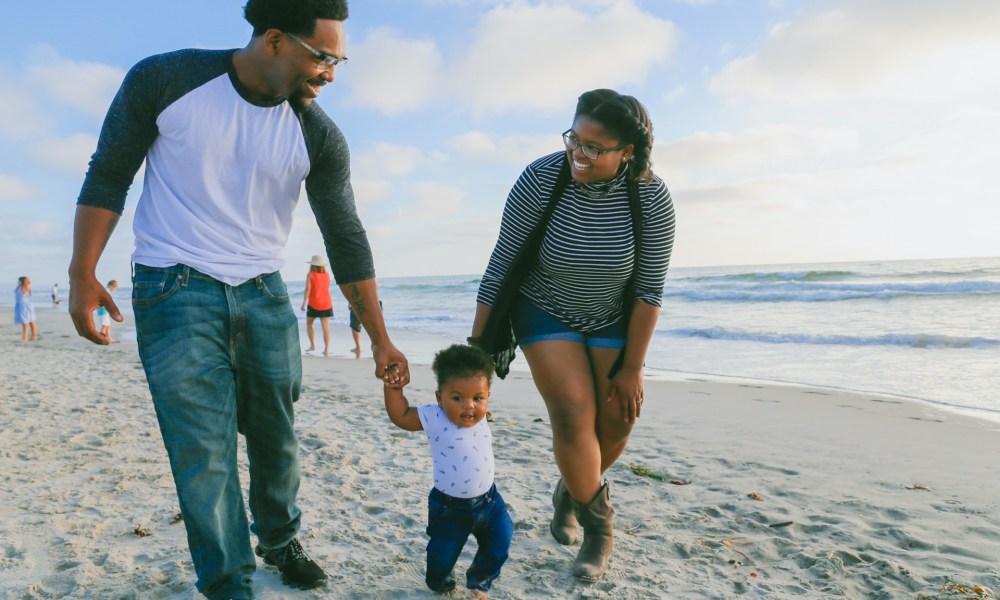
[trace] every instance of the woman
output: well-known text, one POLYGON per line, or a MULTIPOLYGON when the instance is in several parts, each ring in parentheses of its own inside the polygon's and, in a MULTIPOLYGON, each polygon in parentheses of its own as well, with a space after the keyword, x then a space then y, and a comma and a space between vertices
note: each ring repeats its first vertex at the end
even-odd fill
POLYGON ((18 285, 14 292, 15 298, 14 323, 22 325, 22 341, 35 341, 38 339, 37 334, 35 309, 30 299, 31 294, 31 280, 26 275, 18 278, 18 285))
POLYGON ((602 483, 602 474, 618 459, 641 412, 643 400, 642 366, 658 315, 674 234, 674 211, 665 183, 651 173, 652 125, 644 107, 636 99, 605 88, 584 93, 579 99, 572 127, 563 134, 565 150, 540 158, 527 167, 510 192, 503 216, 499 238, 482 279, 470 344, 479 342, 490 316, 505 281, 523 272, 509 313, 511 326, 547 408, 552 427, 554 456, 562 477, 555 486, 553 501, 555 513, 549 529, 560 544, 576 542, 578 521, 583 527, 583 543, 573 566, 574 575, 585 580, 598 580, 605 573, 612 546, 614 512, 607 483, 602 483), (531 239, 541 239, 539 250, 529 252, 528 263, 514 260, 531 239), (561 171, 565 182, 562 193, 557 190, 561 171), (538 238, 530 235, 543 222, 538 238))
POLYGON ((330 274, 326 271, 325 260, 321 255, 314 255, 310 263, 310 270, 306 278, 306 285, 301 311, 307 311, 307 333, 310 345, 306 352, 310 353, 315 351, 314 332, 314 322, 316 318, 320 319, 323 332, 324 346, 323 356, 329 356, 330 334, 329 320, 333 315, 333 306, 330 291, 330 274))

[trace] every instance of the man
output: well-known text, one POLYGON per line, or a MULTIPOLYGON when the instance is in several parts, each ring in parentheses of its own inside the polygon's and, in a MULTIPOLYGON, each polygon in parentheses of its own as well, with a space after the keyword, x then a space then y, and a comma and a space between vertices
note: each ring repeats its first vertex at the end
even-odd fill
POLYGON ((53 306, 57 306, 61 301, 59 298, 58 283, 54 283, 51 290, 51 294, 53 306))
POLYGON ((297 322, 278 270, 302 182, 322 233, 335 278, 371 337, 377 377, 391 385, 405 385, 409 379, 407 360, 389 340, 377 301, 373 264, 367 237, 357 215, 350 183, 348 147, 342 133, 313 101, 345 57, 346 0, 249 0, 243 13, 254 29, 249 43, 242 49, 224 51, 184 50, 145 59, 130 70, 110 108, 78 202, 71 266, 70 311, 79 334, 97 344, 108 343, 94 329, 91 312, 104 305, 116 321, 123 320, 112 298, 96 279, 95 268, 124 206, 127 190, 142 161, 146 161, 144 187, 134 217, 133 303, 140 353, 174 478, 200 591, 209 598, 253 598, 254 553, 279 569, 286 584, 305 589, 324 584, 327 576, 305 553, 296 538, 301 522, 296 500, 299 481, 298 446, 293 427, 293 406, 301 387, 301 362, 297 322), (249 504, 253 525, 248 525, 237 470, 237 431, 246 437, 250 468, 249 504), (257 536, 258 546, 252 550, 249 529, 257 536))

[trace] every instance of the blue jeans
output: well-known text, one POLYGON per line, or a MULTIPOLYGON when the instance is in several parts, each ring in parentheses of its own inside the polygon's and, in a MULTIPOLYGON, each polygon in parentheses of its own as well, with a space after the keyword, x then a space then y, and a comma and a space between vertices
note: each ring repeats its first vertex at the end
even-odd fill
POLYGON ((513 524, 502 497, 494 484, 487 493, 475 498, 453 498, 433 488, 428 499, 428 522, 427 533, 430 538, 427 548, 427 567, 425 581, 429 588, 438 592, 448 592, 456 587, 452 571, 470 534, 474 535, 477 541, 478 549, 471 565, 466 574, 467 588, 488 592, 494 580, 499 576, 501 568, 507 559, 513 532, 513 524))
POLYGON ((245 435, 249 460, 249 507, 254 521, 253 530, 263 548, 276 548, 287 544, 297 533, 301 519, 295 502, 299 485, 298 443, 293 428, 295 402, 302 386, 297 321, 279 273, 264 274, 238 286, 229 286, 182 264, 158 269, 135 264, 133 278, 133 304, 140 355, 170 463, 201 593, 211 598, 253 598, 251 578, 256 566, 237 465, 237 432, 245 435))

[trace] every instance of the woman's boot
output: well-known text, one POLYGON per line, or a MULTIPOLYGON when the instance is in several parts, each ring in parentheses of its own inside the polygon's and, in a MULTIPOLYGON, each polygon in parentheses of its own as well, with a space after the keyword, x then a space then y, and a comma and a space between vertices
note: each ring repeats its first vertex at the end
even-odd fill
POLYGON ((577 540, 577 521, 574 511, 572 499, 562 478, 559 478, 553 493, 553 500, 554 514, 550 526, 550 530, 553 536, 560 544, 567 545, 575 544, 577 540))
POLYGON ((572 499, 574 512, 584 531, 582 546, 573 566, 573 573, 577 578, 588 581, 595 581, 603 577, 607 567, 613 543, 613 523, 615 514, 610 502, 608 482, 605 482, 592 500, 586 506, 572 499))

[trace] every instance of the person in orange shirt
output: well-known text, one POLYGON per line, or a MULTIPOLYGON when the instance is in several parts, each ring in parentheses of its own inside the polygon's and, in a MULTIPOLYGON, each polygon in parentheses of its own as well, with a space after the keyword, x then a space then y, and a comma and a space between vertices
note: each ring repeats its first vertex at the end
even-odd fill
POLYGON ((306 284, 301 311, 307 311, 307 332, 310 344, 306 352, 311 353, 315 351, 314 330, 314 322, 316 318, 320 319, 323 332, 324 346, 323 356, 328 356, 330 341, 330 319, 333 315, 333 306, 330 291, 330 275, 327 271, 325 261, 322 255, 314 255, 310 263, 310 270, 306 278, 306 284))

